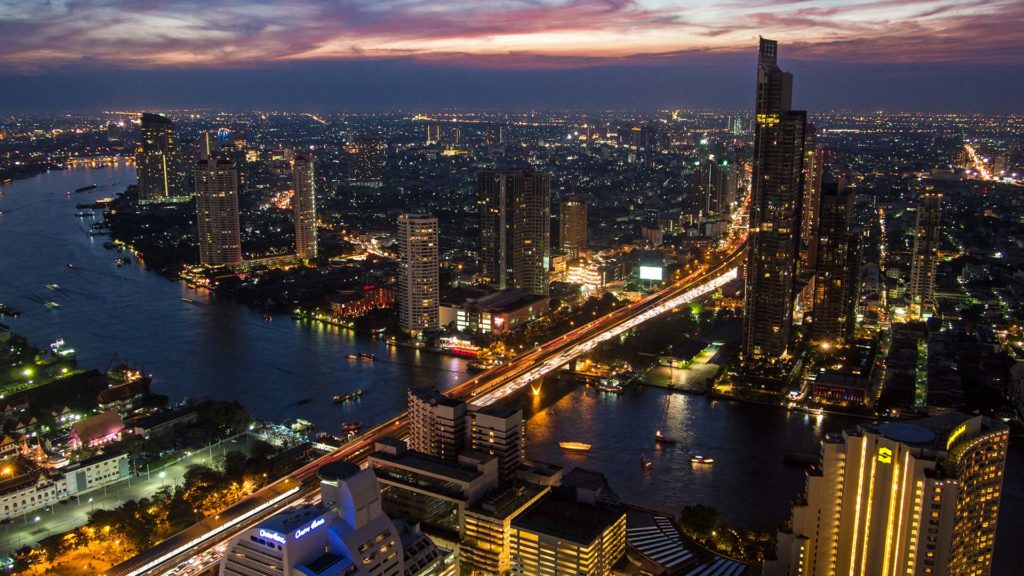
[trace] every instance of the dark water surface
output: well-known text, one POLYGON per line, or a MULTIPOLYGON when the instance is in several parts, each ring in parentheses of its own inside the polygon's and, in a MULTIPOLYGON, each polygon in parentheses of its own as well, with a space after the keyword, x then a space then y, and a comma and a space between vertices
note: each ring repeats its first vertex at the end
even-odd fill
MULTIPOLYGON (((80 366, 104 369, 114 353, 154 374, 154 390, 177 401, 187 396, 241 400, 258 418, 280 422, 297 416, 312 421, 321 430, 336 431, 341 421, 378 422, 404 409, 407 386, 451 387, 466 377, 464 360, 386 346, 382 341, 348 331, 280 316, 266 322, 260 312, 149 272, 136 262, 118 269, 113 262, 119 254, 101 247, 106 237, 88 235, 91 218, 77 218, 75 204, 113 195, 135 180, 133 167, 55 171, 0 188, 0 302, 21 309, 21 317, 1 320, 42 347, 60 337, 77 350, 80 366), (334 406, 330 396, 361 388, 366 392, 358 402, 334 406), (380 358, 372 363, 346 360, 346 355, 366 351, 380 358), (67 197, 66 192, 96 182, 98 190, 67 197), (58 301, 61 308, 52 311, 43 304, 48 300, 58 301), (61 286, 56 292, 45 287, 53 282, 61 286)), ((789 502, 803 487, 803 472, 781 462, 786 453, 815 453, 823 434, 854 425, 857 420, 829 415, 820 418, 774 408, 722 401, 650 388, 633 390, 619 398, 579 388, 538 413, 527 423, 528 455, 536 459, 603 472, 624 501, 673 512, 686 504, 703 503, 720 507, 727 521, 745 527, 774 527, 788 516, 789 502), (594 448, 586 454, 564 452, 557 443, 568 439, 590 443, 594 448), (715 458, 714 466, 693 466, 688 459, 695 453, 715 458), (679 442, 673 446, 657 446, 653 439, 657 429, 679 442), (654 462, 651 473, 642 472, 640 455, 654 462)), ((997 575, 1024 574, 1020 539, 1024 534, 1024 459, 1019 449, 1011 449, 996 551, 997 575)))

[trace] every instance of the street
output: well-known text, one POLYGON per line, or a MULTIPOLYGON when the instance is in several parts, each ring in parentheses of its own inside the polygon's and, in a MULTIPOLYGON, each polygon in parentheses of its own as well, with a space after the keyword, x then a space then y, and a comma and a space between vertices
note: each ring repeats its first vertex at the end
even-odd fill
POLYGON ((57 504, 49 510, 40 509, 13 519, 9 524, 2 525, 0 541, 0 555, 7 555, 21 547, 34 544, 46 537, 82 526, 87 522, 90 511, 104 508, 112 509, 127 501, 149 497, 165 486, 169 487, 181 482, 185 473, 191 465, 212 464, 211 460, 230 451, 238 451, 248 454, 249 445, 244 436, 232 438, 205 448, 159 470, 150 470, 148 479, 144 469, 141 474, 71 498, 67 504, 57 504))

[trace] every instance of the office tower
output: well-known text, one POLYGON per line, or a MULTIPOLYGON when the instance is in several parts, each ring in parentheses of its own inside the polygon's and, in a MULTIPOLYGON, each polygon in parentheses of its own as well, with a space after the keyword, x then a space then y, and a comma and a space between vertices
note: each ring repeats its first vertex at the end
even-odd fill
POLYGON ((580 198, 575 197, 562 201, 559 207, 559 240, 561 251, 566 254, 570 260, 578 259, 581 251, 586 250, 587 246, 588 224, 588 208, 586 202, 580 198))
POLYGON ((417 576, 454 574, 456 566, 425 536, 402 521, 394 522, 382 509, 381 490, 373 471, 360 469, 356 464, 337 462, 319 468, 321 504, 306 504, 284 510, 243 532, 229 542, 219 567, 219 576, 277 576, 285 574, 315 574, 319 576, 417 576))
POLYGON ((379 185, 383 178, 384 170, 384 159, 385 153, 383 141, 378 135, 369 137, 361 137, 356 140, 356 154, 352 166, 351 176, 354 181, 371 185, 379 185))
POLYGON ((815 341, 825 343, 843 342, 851 336, 853 330, 859 268, 855 253, 856 238, 851 231, 851 222, 854 194, 841 183, 830 181, 824 183, 820 190, 820 224, 815 234, 817 241, 817 260, 814 289, 812 334, 815 341))
POLYGON ((295 241, 296 253, 299 258, 306 261, 315 260, 317 255, 316 200, 314 184, 314 160, 312 156, 299 154, 293 160, 293 196, 292 203, 295 227, 295 241))
POLYGON ((533 294, 548 295, 547 275, 550 256, 550 174, 530 171, 512 172, 486 172, 478 173, 478 202, 481 218, 481 273, 489 283, 500 288, 517 287, 533 294))
POLYGON ((199 159, 208 159, 212 156, 218 156, 221 150, 223 144, 218 134, 216 131, 205 131, 200 133, 199 150, 199 159))
POLYGON ((225 159, 198 160, 195 166, 195 179, 199 252, 201 264, 211 266, 233 266, 242 264, 237 186, 238 181, 235 163, 225 159))
MULTIPOLYGON (((115 122, 111 121, 107 125, 106 129, 108 142, 113 143, 120 142, 122 138, 122 126, 115 122)), ((0 127, 0 140, 3 140, 2 134, 4 128, 0 127)))
POLYGON ((439 299, 438 222, 436 217, 422 214, 403 214, 398 217, 398 241, 400 254, 399 269, 399 324, 402 330, 415 336, 425 330, 438 329, 439 299))
POLYGON ((466 415, 467 405, 460 401, 448 398, 435 389, 426 390, 409 388, 407 392, 409 427, 408 447, 412 450, 444 459, 453 460, 464 450, 466 437, 466 415))
POLYGON ((612 574, 612 569, 625 552, 626 538, 626 513, 620 507, 603 505, 593 501, 588 501, 561 490, 551 494, 517 516, 511 523, 510 546, 510 574, 514 576, 575 576, 583 574, 590 576, 604 576, 612 574))
POLYGON ((499 464, 499 474, 501 478, 510 478, 522 463, 525 456, 525 444, 524 423, 521 409, 515 409, 492 406, 486 407, 476 407, 470 406, 467 413, 467 424, 468 444, 470 449, 498 458, 499 464))
POLYGON ((493 123, 488 125, 485 135, 485 144, 489 146, 500 146, 508 143, 508 126, 505 124, 497 124, 493 123))
POLYGON ((790 523, 778 532, 777 559, 765 563, 765 576, 817 576, 848 575, 894 576, 903 574, 943 576, 966 575, 986 576, 990 573, 1008 435, 1006 425, 986 417, 953 412, 907 423, 861 424, 858 429, 827 436, 821 447, 821 465, 808 472, 806 491, 794 505, 790 523))
POLYGON ((938 260, 938 251, 940 239, 940 231, 942 193, 928 191, 923 194, 918 206, 911 265, 911 276, 908 294, 912 300, 913 314, 921 316, 935 309, 935 277, 938 260))
POLYGON ((461 143, 461 128, 458 126, 450 126, 446 132, 446 144, 449 146, 459 146, 461 143))
POLYGON ((156 202, 177 200, 187 196, 186 185, 186 174, 182 157, 173 123, 166 117, 157 114, 143 113, 141 119, 141 141, 136 153, 136 161, 140 202, 156 202))
POLYGON ((794 280, 800 228, 804 129, 806 112, 791 110, 792 75, 781 70, 777 64, 777 42, 761 38, 759 56, 755 126, 755 145, 747 264, 745 272, 745 310, 742 341, 742 352, 745 359, 772 359, 782 357, 789 347, 794 296, 794 280))
POLYGON ((713 156, 709 157, 701 161, 698 167, 698 195, 700 212, 704 218, 715 215, 729 213, 732 203, 736 201, 736 195, 739 184, 739 166, 725 158, 718 159, 713 156))
POLYGON ((803 270, 814 270, 817 246, 816 241, 816 232, 818 228, 818 215, 825 160, 824 152, 817 142, 814 124, 808 124, 805 137, 803 172, 803 192, 800 239, 800 265, 803 270))
POLYGON ((429 145, 436 144, 440 141, 440 125, 435 123, 429 123, 425 125, 425 144, 429 145))

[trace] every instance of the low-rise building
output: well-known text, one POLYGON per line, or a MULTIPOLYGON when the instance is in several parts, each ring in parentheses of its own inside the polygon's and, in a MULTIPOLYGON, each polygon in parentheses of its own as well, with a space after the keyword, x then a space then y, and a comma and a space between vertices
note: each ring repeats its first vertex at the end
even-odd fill
POLYGON ((86 418, 72 424, 68 442, 69 447, 74 450, 86 447, 94 448, 106 445, 120 440, 125 430, 124 423, 117 409, 112 409, 106 412, 86 418))
POLYGON ((539 317, 548 311, 549 300, 547 296, 531 294, 519 288, 511 288, 477 298, 468 298, 462 302, 441 303, 441 319, 455 318, 456 329, 463 332, 485 334, 500 334, 523 325, 539 317))

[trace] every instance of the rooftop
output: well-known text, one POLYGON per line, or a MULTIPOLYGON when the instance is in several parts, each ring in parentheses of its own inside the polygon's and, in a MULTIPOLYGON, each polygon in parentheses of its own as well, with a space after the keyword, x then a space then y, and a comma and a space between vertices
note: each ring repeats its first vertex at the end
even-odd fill
POLYGON ((624 510, 600 506, 583 504, 562 495, 550 495, 518 516, 512 523, 517 528, 562 539, 584 546, 588 546, 601 536, 603 532, 625 514, 624 510))

